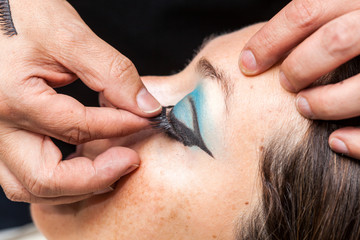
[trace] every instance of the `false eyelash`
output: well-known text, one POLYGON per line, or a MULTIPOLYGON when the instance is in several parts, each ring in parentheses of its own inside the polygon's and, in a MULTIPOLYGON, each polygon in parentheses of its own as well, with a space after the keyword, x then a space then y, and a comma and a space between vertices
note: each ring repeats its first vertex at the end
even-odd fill
POLYGON ((172 110, 174 106, 165 106, 167 107, 163 107, 162 110, 161 114, 155 117, 149 119, 151 125, 153 129, 160 130, 167 134, 170 138, 172 138, 176 140, 181 140, 181 136, 180 138, 178 135, 174 130, 171 124, 171 121, 168 116, 168 113, 172 110))
POLYGON ((175 106, 165 106, 167 107, 162 107, 162 111, 161 111, 160 115, 159 115, 155 117, 150 118, 149 121, 151 122, 151 126, 156 129, 162 129, 166 128, 166 127, 168 123, 168 119, 167 115, 168 111, 169 111, 175 106))
POLYGON ((11 37, 18 34, 16 30, 12 19, 10 7, 9 2, 8 0, 0 0, 0 28, 5 32, 4 34, 10 37, 11 37))
POLYGON ((208 154, 213 157, 212 152, 207 148, 200 135, 197 120, 194 104, 193 100, 190 100, 192 107, 194 119, 194 123, 195 133, 187 127, 182 123, 178 122, 172 115, 172 110, 174 106, 163 107, 161 114, 155 117, 149 119, 151 125, 153 129, 159 130, 165 133, 170 138, 182 143, 185 146, 197 146, 208 154))

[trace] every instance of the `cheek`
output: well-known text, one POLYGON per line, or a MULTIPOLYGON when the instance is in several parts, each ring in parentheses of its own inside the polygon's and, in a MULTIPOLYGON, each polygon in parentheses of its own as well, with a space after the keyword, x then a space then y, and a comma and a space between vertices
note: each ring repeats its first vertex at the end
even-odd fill
MULTIPOLYGON (((189 199, 188 195, 181 195, 167 183, 166 178, 162 175, 161 170, 157 171, 150 169, 151 165, 144 163, 140 169, 119 186, 112 199, 106 207, 105 211, 111 214, 112 221, 106 225, 116 225, 114 230, 119 239, 176 239, 176 234, 183 236, 189 235, 189 228, 186 224, 188 215, 190 210, 188 205, 189 199), (142 235, 137 235, 139 233, 142 235)), ((108 220, 109 216, 103 217, 108 220)))
POLYGON ((207 153, 183 147, 180 143, 167 149, 169 142, 161 137, 154 136, 151 141, 133 146, 139 153, 142 163, 141 167, 127 178, 122 179, 114 192, 103 196, 93 198, 78 204, 59 207, 33 206, 35 220, 42 231, 51 239, 79 239, 136 239, 140 240, 151 239, 213 239, 217 238, 226 239, 232 239, 234 221, 240 212, 244 210, 244 203, 247 197, 241 189, 241 184, 235 174, 234 168, 220 160, 209 159, 207 153))
MULTIPOLYGON (((167 227, 172 226, 179 232, 185 235, 191 236, 190 239, 209 239, 220 237, 223 239, 228 239, 232 238, 233 227, 234 221, 240 212, 245 210, 251 198, 251 191, 248 191, 247 181, 239 182, 241 178, 231 162, 225 163, 222 158, 216 160, 210 157, 204 152, 198 149, 184 147, 179 143, 169 149, 165 147, 167 142, 162 144, 161 138, 148 144, 144 147, 138 149, 141 159, 147 159, 143 161, 143 171, 142 178, 138 178, 137 186, 145 186, 145 193, 141 194, 134 194, 134 199, 139 200, 139 196, 142 196, 141 203, 151 203, 153 208, 147 215, 156 216, 153 220, 154 226, 165 223, 167 227)), ((174 236, 165 239, 178 239, 174 236)), ((150 209, 144 209, 145 212, 150 209)))
POLYGON ((192 208, 191 203, 191 196, 187 193, 183 193, 169 185, 166 177, 153 172, 149 172, 145 163, 138 171, 130 176, 125 181, 121 181, 114 192, 100 197, 96 197, 78 204, 57 207, 34 205, 32 207, 33 216, 37 225, 44 235, 50 239, 136 239, 140 240, 153 239, 193 239, 194 229, 194 225, 191 221, 192 208))

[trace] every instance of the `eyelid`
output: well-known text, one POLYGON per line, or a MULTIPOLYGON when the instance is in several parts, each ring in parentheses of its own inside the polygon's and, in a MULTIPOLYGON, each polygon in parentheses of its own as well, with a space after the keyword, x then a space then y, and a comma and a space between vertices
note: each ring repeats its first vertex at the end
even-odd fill
POLYGON ((211 80, 215 80, 219 84, 224 95, 224 98, 226 110, 228 110, 228 105, 229 100, 233 93, 234 85, 234 81, 221 69, 215 67, 204 57, 202 57, 197 63, 195 68, 197 73, 198 73, 204 78, 210 78, 211 80))
POLYGON ((197 146, 212 157, 214 158, 212 152, 209 150, 204 142, 200 132, 197 109, 196 109, 194 101, 193 96, 188 96, 181 101, 188 101, 190 106, 185 106, 185 112, 192 115, 192 120, 193 130, 188 127, 188 126, 178 119, 174 112, 175 107, 172 106, 168 107, 163 107, 161 114, 158 116, 150 119, 151 124, 154 129, 159 129, 166 133, 168 137, 176 140, 182 143, 186 146, 197 146))

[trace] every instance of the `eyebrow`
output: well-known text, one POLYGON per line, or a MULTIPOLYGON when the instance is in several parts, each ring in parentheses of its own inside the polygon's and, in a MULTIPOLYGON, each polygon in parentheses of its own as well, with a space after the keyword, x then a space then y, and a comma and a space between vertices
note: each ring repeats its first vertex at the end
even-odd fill
POLYGON ((197 62, 196 67, 196 72, 200 73, 202 76, 216 80, 221 87, 222 90, 225 98, 225 103, 227 109, 227 104, 230 97, 233 93, 233 82, 225 72, 221 69, 214 67, 207 59, 203 57, 197 62))

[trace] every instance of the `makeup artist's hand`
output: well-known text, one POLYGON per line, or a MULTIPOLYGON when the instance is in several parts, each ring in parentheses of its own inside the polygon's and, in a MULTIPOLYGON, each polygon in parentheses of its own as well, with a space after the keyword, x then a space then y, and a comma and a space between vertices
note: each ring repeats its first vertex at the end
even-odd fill
MULTIPOLYGON (((150 95, 144 87, 133 64, 124 56, 96 36, 82 20, 68 2, 61 0, 44 1, 40 0, 10 0, 13 21, 18 34, 12 37, 6 36, 4 29, 0 31, 0 184, 9 199, 35 203, 60 204, 78 201, 107 190, 110 185, 139 164, 138 155, 132 150, 120 147, 114 147, 97 156, 94 160, 84 157, 79 157, 64 161, 59 150, 49 138, 53 137, 74 145, 95 139, 115 137, 132 133, 148 125, 146 118, 156 115, 161 111, 159 103, 150 95), (57 94, 53 88, 66 85, 76 80, 80 77, 86 85, 97 92, 101 92, 110 103, 118 108, 95 108, 85 107, 76 100, 66 95, 57 94)), ((6 30, 12 32, 9 26, 6 30)))
MULTIPOLYGON (((240 67, 245 74, 252 75, 262 73, 282 58, 286 57, 281 66, 280 77, 281 85, 290 92, 298 92, 309 85, 322 76, 356 56, 360 54, 360 1, 348 0, 293 0, 251 38, 244 48, 239 61, 240 67), (288 56, 289 51, 299 44, 288 56)), ((318 87, 301 91, 298 95, 296 103, 299 112, 308 118, 330 120, 344 119, 360 115, 360 76, 354 76, 337 84, 318 87)), ((329 144, 333 150, 360 159, 360 128, 348 128, 335 131, 329 138, 329 144)))

